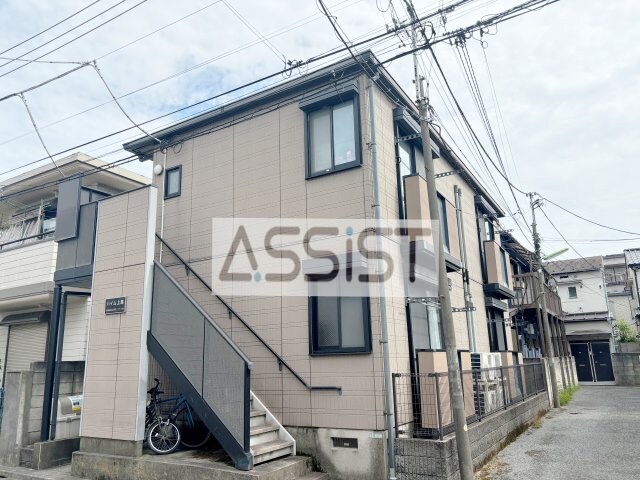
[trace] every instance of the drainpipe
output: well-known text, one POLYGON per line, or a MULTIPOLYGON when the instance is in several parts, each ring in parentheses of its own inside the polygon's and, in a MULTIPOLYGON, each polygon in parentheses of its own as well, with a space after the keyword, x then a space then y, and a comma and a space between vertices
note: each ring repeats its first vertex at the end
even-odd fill
POLYGON ((53 302, 51 316, 49 326, 49 331, 47 347, 47 356, 45 376, 43 406, 41 424, 40 441, 46 441, 49 439, 49 431, 51 412, 51 404, 53 391, 54 375, 55 353, 58 340, 58 323, 62 293, 62 286, 56 285, 53 292, 53 302))
MULTIPOLYGON (((381 340, 383 359, 385 394, 385 414, 387 434, 387 448, 389 475, 389 480, 396 480, 396 467, 394 447, 394 416, 392 406, 393 399, 391 390, 392 382, 389 354, 388 329, 387 325, 386 302, 384 287, 384 283, 380 282, 379 287, 380 317, 381 325, 381 340)), ((368 92, 370 135, 370 147, 372 167, 373 195, 373 209, 377 232, 381 229, 381 211, 379 190, 377 152, 374 110, 373 81, 369 76, 367 87, 368 92)), ((376 247, 379 252, 383 249, 380 236, 376 234, 376 247)), ((380 270, 382 260, 378 259, 378 273, 380 270)))
POLYGON ((57 343, 54 368, 54 375, 53 390, 50 413, 50 431, 49 440, 55 440, 57 423, 57 406, 59 395, 60 379, 61 371, 60 371, 62 359, 64 337, 67 302, 68 296, 72 296, 87 297, 91 296, 91 292, 69 292, 65 291, 62 296, 59 316, 57 338, 57 343))
POLYGON ((467 264, 466 244, 465 239, 461 197, 462 193, 461 189, 456 185, 454 185, 456 216, 458 227, 458 238, 460 247, 463 278, 464 301, 470 352, 477 352, 475 332, 475 327, 472 309, 473 305, 472 296, 470 286, 470 276, 467 264))

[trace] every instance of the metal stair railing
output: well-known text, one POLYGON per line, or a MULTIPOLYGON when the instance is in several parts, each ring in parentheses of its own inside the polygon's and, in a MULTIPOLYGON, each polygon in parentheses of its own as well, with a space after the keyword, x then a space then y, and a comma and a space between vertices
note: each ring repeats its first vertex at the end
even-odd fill
POLYGON ((227 310, 230 316, 234 317, 244 325, 249 331, 277 360, 279 369, 285 368, 309 391, 337 391, 340 395, 342 392, 342 387, 338 386, 316 386, 310 385, 282 358, 255 330, 221 297, 215 293, 210 285, 170 246, 160 235, 156 233, 158 239, 182 265, 186 268, 187 272, 193 274, 198 281, 210 291, 224 306, 227 310))

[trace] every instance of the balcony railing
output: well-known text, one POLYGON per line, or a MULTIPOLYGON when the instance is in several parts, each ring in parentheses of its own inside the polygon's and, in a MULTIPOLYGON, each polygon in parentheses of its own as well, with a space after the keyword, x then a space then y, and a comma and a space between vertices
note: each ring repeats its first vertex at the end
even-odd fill
MULTIPOLYGON (((392 380, 396 437, 404 437, 442 439, 454 430, 453 415, 450 398, 449 375, 445 372, 424 374, 393 374, 392 380)), ((492 414, 510 407, 546 390, 545 373, 543 363, 533 363, 481 369, 467 370, 461 372, 466 415, 469 423, 479 421, 492 414)))
POLYGON ((55 231, 52 230, 34 235, 23 237, 6 242, 0 244, 0 252, 3 251, 8 250, 35 243, 39 241, 51 239, 53 238, 55 231))
MULTIPOLYGON (((515 297, 512 301, 513 307, 521 309, 538 308, 540 301, 537 285, 538 279, 536 273, 523 273, 525 274, 514 275, 513 280, 514 285, 515 297)), ((563 314, 561 299, 558 294, 546 285, 544 287, 548 312, 556 316, 562 316, 563 314)))

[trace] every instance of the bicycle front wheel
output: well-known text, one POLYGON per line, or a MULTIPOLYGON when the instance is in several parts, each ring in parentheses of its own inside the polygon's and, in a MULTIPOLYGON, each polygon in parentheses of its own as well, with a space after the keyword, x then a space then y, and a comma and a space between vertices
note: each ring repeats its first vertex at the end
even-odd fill
POLYGON ((174 452, 180 443, 181 437, 179 428, 173 422, 160 420, 152 424, 149 428, 147 434, 147 443, 153 452, 160 455, 167 454, 174 452))
POLYGON ((186 409, 182 409, 176 417, 176 423, 181 433, 181 442, 184 447, 189 448, 197 448, 201 447, 210 439, 211 435, 208 429, 193 411, 189 411, 186 409))

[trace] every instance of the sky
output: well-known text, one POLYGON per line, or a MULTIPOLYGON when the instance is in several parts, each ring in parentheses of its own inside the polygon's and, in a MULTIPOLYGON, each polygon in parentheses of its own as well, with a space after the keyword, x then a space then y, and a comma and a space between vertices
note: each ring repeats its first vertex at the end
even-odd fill
MULTIPOLYGON (((506 175, 518 189, 539 194, 589 219, 623 230, 640 233, 640 171, 635 160, 640 148, 640 56, 639 1, 561 0, 538 11, 531 12, 467 39, 466 50, 444 42, 433 47, 446 76, 465 114, 495 162, 499 164, 473 97, 462 62, 467 52, 506 175)), ((48 63, 0 60, 0 98, 21 91, 69 71, 78 65, 50 62, 78 62, 95 60, 105 80, 133 120, 142 123, 283 69, 284 60, 304 60, 342 45, 315 1, 197 0, 47 0, 3 0, 0 4, 0 52, 0 56, 48 63), (86 9, 33 39, 26 40, 84 8, 86 9)), ((86 67, 24 94, 48 150, 53 153, 82 151, 110 162, 127 156, 120 145, 142 134, 133 129, 78 148, 74 147, 131 126, 92 67, 86 67)), ((430 101, 436 113, 436 126, 492 193, 519 222, 508 216, 501 222, 529 249, 531 216, 527 197, 515 191, 518 207, 505 181, 491 164, 484 165, 464 128, 429 54, 420 55, 420 70, 429 80, 430 101)), ((640 247, 640 236, 605 229, 573 217, 547 202, 536 212, 545 255, 567 247, 543 211, 574 248, 558 258, 620 253, 625 248, 640 247)), ((46 155, 19 96, 0 101, 0 181, 47 162, 46 155)), ((329 9, 351 42, 381 32, 396 18, 407 18, 403 0, 325 0, 329 9)), ((472 23, 517 4, 523 0, 476 0, 431 21, 437 35, 472 23)), ((144 128, 153 130, 285 79, 280 77, 146 124, 144 128)), ((412 97, 414 92, 411 56, 392 62, 387 69, 412 97)), ((395 36, 372 47, 382 61, 406 49, 408 38, 395 36)), ((452 0, 413 0, 419 15, 431 12, 452 0)), ((125 167, 150 175, 150 164, 134 161, 125 167)), ((291 75, 305 74, 305 68, 291 75)))

